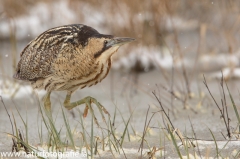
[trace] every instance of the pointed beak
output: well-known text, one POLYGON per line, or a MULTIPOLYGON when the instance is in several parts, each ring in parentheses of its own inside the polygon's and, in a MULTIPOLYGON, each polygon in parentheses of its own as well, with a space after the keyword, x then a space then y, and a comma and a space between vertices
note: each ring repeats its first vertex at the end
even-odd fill
POLYGON ((109 41, 107 45, 107 47, 120 46, 127 43, 134 41, 135 39, 127 37, 115 37, 109 41))

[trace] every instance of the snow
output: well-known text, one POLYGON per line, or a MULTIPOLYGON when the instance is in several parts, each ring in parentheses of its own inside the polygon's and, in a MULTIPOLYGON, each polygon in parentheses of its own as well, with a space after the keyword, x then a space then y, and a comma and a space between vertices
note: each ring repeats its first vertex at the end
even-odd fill
POLYGON ((221 79, 222 77, 222 76, 226 79, 232 78, 237 79, 235 78, 239 79, 240 77, 240 68, 224 68, 221 73, 221 71, 218 71, 211 73, 208 74, 208 78, 217 79, 221 79))
POLYGON ((67 1, 59 1, 54 3, 50 6, 47 3, 41 2, 31 8, 26 15, 21 16, 14 18, 13 17, 10 21, 8 18, 2 19, 0 27, 0 30, 1 38, 8 38, 11 32, 11 29, 13 26, 16 27, 16 38, 19 40, 24 39, 29 35, 33 38, 40 34, 42 32, 52 27, 62 24, 62 25, 70 23, 76 19, 74 12, 68 8, 67 1), (59 10, 61 11, 63 12, 59 12, 59 10))
MULTIPOLYGON (((141 155, 141 149, 140 152, 138 148, 120 148, 119 150, 120 152, 111 151, 114 153, 112 154, 110 149, 108 148, 110 147, 105 147, 105 148, 104 152, 101 148, 98 148, 96 157, 100 156, 104 158, 114 154, 115 158, 119 158, 120 156, 125 154, 126 156, 133 155, 136 157, 138 156, 139 158, 141 155)), ((149 157, 148 154, 149 152, 153 152, 153 150, 157 150, 154 155, 154 157, 160 157, 168 154, 169 153, 165 150, 154 147, 153 147, 149 149, 142 149, 142 155, 145 157, 149 157)), ((199 150, 201 150, 207 147, 211 148, 209 147, 215 148, 215 141, 197 140, 195 141, 191 141, 196 145, 198 145, 199 150)), ((234 146, 239 147, 240 145, 239 141, 216 141, 219 149, 228 149, 228 147, 230 147, 234 146)), ((83 147, 80 153, 80 148, 76 147, 75 146, 76 150, 75 153, 79 153, 77 154, 81 156, 78 156, 77 158, 86 158, 86 153, 87 151, 89 155, 91 153, 89 149, 86 149, 86 147, 83 147)), ((31 146, 35 149, 36 149, 39 154, 42 152, 48 153, 49 152, 48 149, 52 150, 52 149, 47 147, 46 145, 41 145, 43 146, 36 146, 38 147, 31 146)), ((204 156, 199 156, 196 154, 189 154, 190 158, 204 158, 204 156)), ((74 156, 74 151, 70 149, 66 149, 63 154, 73 154, 74 156)), ((75 157, 68 156, 67 158, 75 159, 75 157)), ((48 154, 54 154, 55 150, 54 149, 53 151, 48 154)), ((55 159, 57 157, 53 157, 49 156, 51 159, 55 159)), ((178 145, 182 145, 181 141, 178 145)), ((187 156, 183 156, 183 158, 187 158, 187 156)), ((232 153, 237 153, 233 151, 232 153)), ((66 157, 63 157, 63 159, 66 158, 66 157)), ((114 149, 113 147, 112 150, 114 149)), ((95 151, 94 149, 93 152, 95 151)))
MULTIPOLYGON (((230 147, 234 147, 233 146, 239 147, 240 146, 240 142, 238 140, 234 141, 229 141, 225 140, 227 141, 216 141, 217 144, 219 149, 224 149, 222 148, 227 149, 230 147)), ((198 145, 200 150, 206 148, 206 146, 214 148, 215 146, 216 148, 215 141, 209 141, 201 140, 197 140, 199 141, 194 141, 195 146, 197 143, 198 145)))
POLYGON ((224 67, 229 65, 230 64, 237 66, 239 66, 239 60, 238 60, 240 56, 239 51, 233 54, 229 54, 225 53, 224 55, 224 53, 215 55, 208 55, 206 54, 200 57, 200 63, 205 64, 213 64, 218 65, 224 67))
MULTIPOLYGON (((62 25, 70 24, 75 23, 80 23, 92 26, 98 30, 102 31, 107 33, 112 26, 105 26, 109 21, 114 19, 116 20, 114 25, 124 28, 128 28, 130 26, 130 22, 133 21, 134 24, 138 25, 148 20, 151 27, 155 23, 151 20, 153 15, 146 11, 147 12, 139 13, 132 16, 134 17, 129 16, 130 9, 126 4, 122 3, 118 3, 119 8, 123 12, 111 12, 111 3, 100 6, 96 8, 87 3, 82 2, 76 3, 75 9, 71 8, 68 1, 53 1, 48 3, 39 2, 31 8, 30 8, 26 14, 16 17, 10 19, 6 17, 2 16, 1 19, 0 32, 1 38, 8 38, 11 32, 11 28, 16 28, 16 38, 19 40, 24 39, 30 35, 32 39, 42 32, 50 28, 62 25), (110 12, 112 14, 105 14, 110 12)), ((178 30, 185 30, 190 29, 197 28, 198 24, 195 20, 185 20, 179 17, 170 17, 166 16, 162 18, 165 20, 164 27, 167 30, 173 30, 173 27, 178 28, 178 30)))
POLYGON ((165 16, 164 18, 163 16, 164 23, 163 25, 165 26, 166 30, 171 31, 172 31, 177 28, 177 30, 181 31, 185 31, 189 30, 196 29, 199 25, 197 20, 186 20, 176 16, 175 17, 165 16))
MULTIPOLYGON (((130 155, 141 156, 141 149, 140 152, 138 148, 119 148, 119 152, 112 151, 114 156, 117 158, 121 157, 119 156, 125 154, 126 156, 130 155)), ((97 152, 99 153, 95 156, 97 157, 100 156, 104 158, 105 157, 109 157, 110 154, 112 156, 111 150, 110 151, 109 147, 105 147, 105 149, 104 151, 99 148, 98 148, 97 152)), ((89 149, 86 149, 86 147, 84 147, 81 149, 83 151, 79 152, 80 149, 77 147, 76 146, 77 151, 75 151, 79 153, 81 158, 82 155, 82 158, 87 158, 85 157, 87 150, 88 152, 89 155, 91 153, 89 149)), ((47 146, 43 146, 41 147, 39 146, 35 148, 40 151, 37 152, 48 152, 48 150, 47 146)), ((148 152, 150 152, 153 148, 149 149, 142 149, 142 155, 146 157, 147 157, 148 152)), ((167 152, 165 151, 160 151, 162 150, 155 152, 155 157, 159 157, 165 153, 167 152)), ((74 152, 70 149, 67 150, 63 152, 66 154, 70 154, 74 152)), ((70 159, 75 159, 76 158, 69 156, 71 157, 66 157, 70 159)), ((57 158, 55 157, 49 157, 52 159, 57 158)), ((114 150, 113 146, 111 149, 113 150, 114 150)), ((78 159, 79 157, 79 156, 77 157, 78 159)), ((95 151, 94 149, 93 152, 95 151)), ((62 158, 64 159, 64 157, 62 158)))
POLYGON ((143 47, 138 47, 131 50, 131 53, 124 56, 117 60, 112 64, 114 69, 118 69, 122 68, 128 70, 133 67, 134 67, 137 61, 141 63, 142 66, 144 66, 144 70, 149 70, 152 65, 156 68, 171 69, 174 65, 174 67, 179 68, 184 64, 187 67, 192 67, 193 65, 192 60, 186 59, 181 59, 177 56, 171 54, 171 50, 168 50, 170 49, 165 47, 159 48, 160 47, 141 46, 143 47))
MULTIPOLYGON (((158 49, 151 47, 139 47, 131 50, 131 53, 126 55, 126 56, 121 57, 120 59, 113 63, 113 67, 114 69, 118 69, 123 68, 128 70, 129 69, 135 66, 136 62, 140 62, 145 68, 147 71, 150 68, 152 63, 155 55, 157 58, 160 53, 158 49), (149 53, 150 51, 151 53, 151 54, 149 53)), ((164 63, 167 64, 168 62, 164 63)), ((163 63, 162 63, 163 65, 165 64, 163 63)))
MULTIPOLYGON (((0 79, 0 95, 1 97, 6 99, 7 98, 18 98, 16 99, 22 98, 27 96, 25 95, 31 95, 33 93, 33 89, 32 89, 31 85, 21 85, 18 83, 11 80, 4 80, 4 81, 0 79)), ((38 95, 41 96, 43 96, 45 93, 45 91, 38 91, 38 95)))

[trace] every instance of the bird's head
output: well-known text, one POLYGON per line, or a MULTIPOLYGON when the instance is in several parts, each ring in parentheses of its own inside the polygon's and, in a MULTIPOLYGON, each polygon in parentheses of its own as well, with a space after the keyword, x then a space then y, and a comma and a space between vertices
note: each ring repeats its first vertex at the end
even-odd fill
POLYGON ((102 35, 100 34, 99 36, 90 38, 89 39, 87 48, 92 51, 89 52, 92 52, 95 59, 103 60, 108 60, 118 49, 118 48, 124 44, 128 43, 134 40, 135 39, 124 37, 115 37, 108 35, 102 35))
POLYGON ((90 27, 86 26, 85 25, 82 29, 82 33, 77 37, 79 37, 78 41, 79 40, 84 51, 85 51, 99 61, 99 60, 104 61, 108 60, 118 49, 121 46, 134 40, 133 38, 123 37, 115 37, 111 35, 107 35, 98 33, 96 30, 90 27))

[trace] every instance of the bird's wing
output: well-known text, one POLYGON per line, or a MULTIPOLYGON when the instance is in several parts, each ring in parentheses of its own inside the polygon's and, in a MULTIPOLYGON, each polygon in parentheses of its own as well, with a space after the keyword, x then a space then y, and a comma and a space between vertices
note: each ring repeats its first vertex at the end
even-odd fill
POLYGON ((14 78, 22 80, 25 80, 34 81, 40 78, 43 78, 51 74, 51 68, 52 64, 57 57, 59 48, 58 47, 60 46, 47 47, 49 48, 43 49, 39 49, 36 47, 32 46, 31 42, 23 51, 21 55, 21 58, 18 64, 16 72, 14 76, 14 78))
POLYGON ((62 26, 50 29, 44 32, 28 44, 21 54, 21 58, 18 64, 16 72, 14 76, 15 79, 34 81, 40 78, 44 78, 52 74, 52 65, 58 56, 61 52, 63 46, 69 45, 73 46, 71 48, 73 51, 74 49, 73 45, 84 45, 88 38, 93 34, 99 33, 94 29, 85 25, 77 24, 62 26))
POLYGON ((53 28, 46 31, 41 34, 29 43, 25 48, 20 55, 20 60, 18 64, 16 72, 14 76, 15 79, 34 81, 40 78, 43 78, 51 74, 51 68, 52 64, 57 57, 64 42, 76 32, 77 32, 77 29, 74 29, 73 26, 63 26, 61 27, 53 28))

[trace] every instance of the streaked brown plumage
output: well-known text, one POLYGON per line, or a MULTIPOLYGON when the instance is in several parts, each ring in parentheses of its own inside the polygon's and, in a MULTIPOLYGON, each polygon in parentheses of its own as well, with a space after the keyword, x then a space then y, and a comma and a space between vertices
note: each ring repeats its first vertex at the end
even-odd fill
MULTIPOLYGON (((27 45, 20 55, 20 58, 14 78, 21 80, 31 81, 33 88, 47 90, 47 94, 44 103, 46 108, 50 110, 50 93, 53 91, 69 91, 64 103, 66 108, 70 109, 77 105, 76 101, 74 106, 70 102, 71 93, 80 88, 91 86, 96 84, 106 77, 111 66, 111 57, 118 49, 122 45, 133 40, 132 38, 118 38, 111 35, 106 35, 98 33, 96 30, 88 26, 80 24, 75 24, 71 25, 67 25, 49 29, 41 34, 27 45)), ((91 104, 94 100, 89 100, 91 104)))

